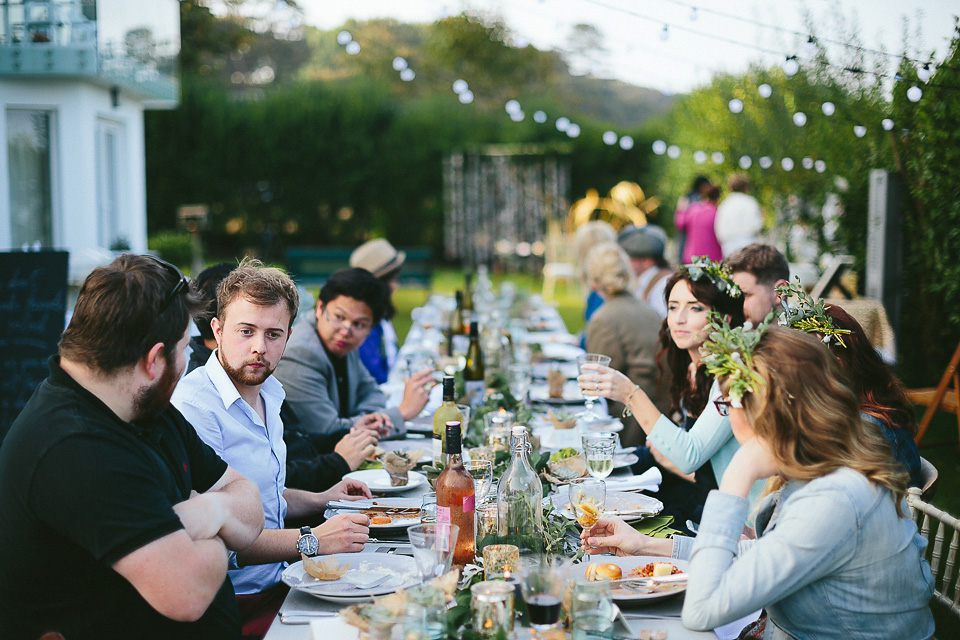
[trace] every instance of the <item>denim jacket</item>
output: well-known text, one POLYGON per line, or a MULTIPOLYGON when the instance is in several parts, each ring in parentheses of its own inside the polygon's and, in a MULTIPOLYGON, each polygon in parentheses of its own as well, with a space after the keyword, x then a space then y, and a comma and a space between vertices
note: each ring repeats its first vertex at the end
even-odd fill
POLYGON ((744 498, 713 490, 707 500, 699 532, 690 554, 690 578, 682 613, 684 625, 697 630, 711 629, 764 607, 769 615, 765 638, 885 640, 917 640, 931 637, 935 626, 928 603, 933 591, 933 578, 921 551, 927 546, 912 520, 898 516, 890 493, 851 469, 841 469, 808 482, 791 482, 761 501, 757 517, 758 540, 739 541, 748 503, 744 498))

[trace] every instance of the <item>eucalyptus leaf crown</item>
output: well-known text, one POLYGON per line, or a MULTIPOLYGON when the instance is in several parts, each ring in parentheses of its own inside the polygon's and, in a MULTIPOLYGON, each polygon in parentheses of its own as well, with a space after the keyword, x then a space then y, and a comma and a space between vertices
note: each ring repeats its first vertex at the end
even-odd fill
POLYGON ((755 327, 749 321, 738 327, 731 327, 726 319, 715 312, 711 311, 709 316, 711 321, 707 328, 708 336, 700 348, 703 357, 701 361, 706 367, 708 373, 718 379, 726 379, 729 385, 728 393, 733 407, 741 408, 743 395, 754 392, 762 385, 767 383, 753 370, 753 353, 760 339, 772 320, 773 316, 772 311, 759 326, 755 327))
POLYGON ((742 290, 733 282, 731 274, 728 268, 718 262, 712 260, 707 256, 693 256, 691 264, 684 265, 682 269, 686 271, 692 281, 699 281, 706 277, 721 293, 725 293, 732 298, 742 297, 742 290))
POLYGON ((851 333, 850 330, 837 328, 833 320, 826 312, 823 300, 814 301, 812 297, 808 295, 801 285, 798 278, 795 284, 778 285, 775 289, 780 296, 783 310, 778 321, 779 325, 809 333, 818 333, 823 335, 822 342, 828 345, 835 342, 842 347, 846 348, 842 335, 851 333))

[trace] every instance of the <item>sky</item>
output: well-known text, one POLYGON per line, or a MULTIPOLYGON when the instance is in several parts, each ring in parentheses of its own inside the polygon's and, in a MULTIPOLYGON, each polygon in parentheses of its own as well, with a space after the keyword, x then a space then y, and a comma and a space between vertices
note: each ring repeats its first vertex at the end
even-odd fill
MULTIPOLYGON (((708 83, 716 72, 740 73, 754 61, 769 66, 783 63, 788 55, 798 55, 802 64, 808 30, 803 16, 810 15, 818 38, 841 40, 840 34, 850 31, 837 25, 858 26, 862 47, 900 54, 906 41, 910 58, 941 60, 947 51, 960 5, 956 0, 521 0, 355 0, 348 2, 328 0, 299 0, 307 24, 326 30, 337 28, 350 18, 361 20, 388 16, 405 22, 429 22, 467 10, 502 15, 517 45, 529 43, 540 49, 566 49, 573 26, 584 22, 600 30, 604 52, 582 68, 597 76, 615 78, 668 93, 685 92, 708 83)), ((832 57, 849 52, 837 45, 824 43, 832 57)), ((891 70, 897 63, 891 59, 891 70)))

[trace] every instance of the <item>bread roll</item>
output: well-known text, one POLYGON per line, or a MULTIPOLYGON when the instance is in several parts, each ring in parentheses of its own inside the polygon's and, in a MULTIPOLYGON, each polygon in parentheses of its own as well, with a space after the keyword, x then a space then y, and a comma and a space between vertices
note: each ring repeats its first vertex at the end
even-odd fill
POLYGON ((593 581, 617 580, 622 578, 622 570, 616 564, 606 564, 590 563, 585 570, 585 576, 588 580, 593 581))

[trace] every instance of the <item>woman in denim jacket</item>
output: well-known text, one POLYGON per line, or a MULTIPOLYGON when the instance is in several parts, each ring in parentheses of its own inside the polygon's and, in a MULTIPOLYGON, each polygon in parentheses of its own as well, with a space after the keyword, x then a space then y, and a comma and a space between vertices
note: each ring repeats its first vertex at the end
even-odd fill
MULTIPOLYGON (((764 607, 768 614, 765 638, 915 640, 932 637, 934 625, 928 602, 933 590, 933 578, 921 552, 926 544, 905 512, 906 473, 891 460, 889 446, 880 433, 861 420, 856 396, 849 390, 837 360, 814 336, 776 327, 757 337, 754 332, 718 327, 706 345, 711 369, 715 371, 725 395, 716 402, 729 412, 735 436, 741 444, 716 490, 709 495, 698 535, 690 550, 689 582, 682 613, 684 625, 697 630, 711 629, 764 607), (755 480, 769 478, 767 495, 757 509, 757 540, 741 540, 742 524, 748 508, 746 496, 755 480)), ((622 555, 683 552, 684 544, 665 551, 663 543, 626 532, 618 521, 600 522, 585 542, 622 555)))

